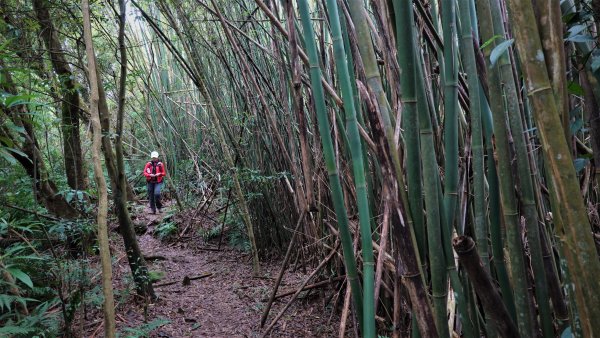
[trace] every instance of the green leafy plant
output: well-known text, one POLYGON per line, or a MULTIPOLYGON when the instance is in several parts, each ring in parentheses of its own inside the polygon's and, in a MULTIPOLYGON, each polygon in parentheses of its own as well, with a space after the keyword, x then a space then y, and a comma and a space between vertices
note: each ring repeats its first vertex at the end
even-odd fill
POLYGON ((151 332, 160 327, 170 323, 170 321, 163 318, 159 318, 147 323, 146 323, 136 327, 126 328, 121 333, 117 334, 117 337, 138 338, 149 337, 151 332))
POLYGON ((160 281, 165 275, 166 274, 162 271, 149 271, 149 273, 148 273, 150 281, 153 283, 160 281))
POLYGON ((174 221, 170 221, 168 222, 161 223, 156 227, 155 232, 156 236, 157 235, 160 240, 164 240, 168 239, 176 234, 178 229, 177 225, 174 221))
POLYGON ((55 337, 60 335, 60 322, 58 313, 49 311, 49 309, 58 303, 58 300, 43 302, 30 312, 28 316, 21 318, 14 317, 10 312, 0 316, 0 323, 4 323, 0 328, 0 337, 6 337, 22 338, 29 337, 55 337))

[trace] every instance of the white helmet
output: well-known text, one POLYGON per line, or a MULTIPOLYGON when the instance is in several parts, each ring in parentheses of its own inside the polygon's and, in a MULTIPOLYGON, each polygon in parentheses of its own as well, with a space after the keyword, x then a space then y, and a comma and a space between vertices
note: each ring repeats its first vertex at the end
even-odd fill
POLYGON ((159 156, 158 152, 156 151, 152 151, 150 157, 153 158, 158 158, 159 156))

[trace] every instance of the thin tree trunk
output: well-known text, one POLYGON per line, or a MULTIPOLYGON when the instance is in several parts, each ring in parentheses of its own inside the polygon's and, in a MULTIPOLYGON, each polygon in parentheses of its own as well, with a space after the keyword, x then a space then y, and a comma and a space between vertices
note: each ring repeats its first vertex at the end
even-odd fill
POLYGON ((72 189, 79 190, 83 190, 87 189, 87 173, 84 169, 83 158, 81 144, 79 120, 81 110, 81 102, 74 76, 66 59, 58 33, 54 26, 45 0, 33 0, 33 6, 37 19, 41 27, 41 35, 50 56, 50 60, 54 71, 57 74, 62 96, 61 123, 61 127, 63 135, 63 141, 65 168, 68 184, 72 189))
MULTIPOLYGON (((119 222, 119 228, 124 241, 126 253, 137 291, 140 296, 153 300, 157 299, 148 276, 148 269, 137 240, 133 224, 127 208, 126 198, 127 192, 119 182, 119 173, 117 167, 117 160, 113 151, 109 131, 110 112, 108 108, 106 96, 98 70, 97 64, 94 62, 88 66, 90 74, 92 71, 96 73, 94 84, 90 77, 90 86, 97 85, 99 95, 98 108, 102 132, 102 148, 104 155, 107 171, 111 180, 111 186, 114 192, 113 197, 119 222), (93 71, 90 67, 94 67, 93 71)), ((95 54, 90 56, 95 58, 95 54)))
POLYGON ((89 74, 91 87, 90 109, 93 132, 93 139, 92 152, 94 173, 98 192, 98 210, 97 214, 98 232, 98 238, 102 270, 102 285, 104 300, 104 323, 105 337, 112 338, 116 336, 115 308, 112 283, 112 265, 108 235, 107 217, 108 209, 108 198, 107 187, 101 163, 101 129, 98 109, 99 97, 97 82, 96 80, 95 61, 91 31, 89 2, 86 0, 82 0, 84 35, 87 56, 90 70, 89 74))

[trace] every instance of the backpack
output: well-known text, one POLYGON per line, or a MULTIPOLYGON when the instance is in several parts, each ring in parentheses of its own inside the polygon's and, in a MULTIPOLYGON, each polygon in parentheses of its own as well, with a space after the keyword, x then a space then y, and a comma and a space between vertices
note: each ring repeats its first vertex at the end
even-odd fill
MULTIPOLYGON (((162 162, 156 162, 156 164, 152 161, 148 162, 152 169, 152 174, 156 174, 157 172, 157 168, 162 167, 162 162)), ((151 177, 149 181, 149 182, 154 183, 158 182, 158 177, 151 177)), ((164 170, 159 171, 164 173, 164 170)))

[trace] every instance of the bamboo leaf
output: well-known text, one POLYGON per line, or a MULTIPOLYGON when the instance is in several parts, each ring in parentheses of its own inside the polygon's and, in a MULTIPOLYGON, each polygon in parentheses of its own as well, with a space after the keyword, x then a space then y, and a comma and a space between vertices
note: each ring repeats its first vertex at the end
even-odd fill
POLYGON ((5 334, 8 336, 13 336, 19 334, 26 334, 31 333, 32 329, 31 328, 27 328, 16 326, 5 326, 1 328, 0 329, 0 334, 5 334))
POLYGON ((497 45, 492 51, 490 55, 490 60, 491 66, 494 66, 497 61, 508 49, 514 42, 514 39, 510 39, 503 42, 497 45))
POLYGON ((584 124, 584 123, 583 119, 579 118, 576 118, 570 125, 570 131, 573 135, 574 134, 580 131, 584 124))
POLYGON ((571 326, 568 326, 561 334, 561 338, 569 338, 574 337, 574 336, 572 332, 571 326))
POLYGON ((24 135, 25 133, 25 128, 21 126, 17 126, 11 123, 9 123, 6 125, 7 129, 17 132, 16 133, 24 135))
POLYGON ((5 146, 10 147, 14 146, 14 142, 10 138, 2 136, 0 136, 0 143, 1 143, 5 146))
POLYGON ((16 160, 12 155, 3 148, 0 148, 0 156, 12 165, 15 165, 17 161, 16 160))
POLYGON ((495 41, 498 39, 503 37, 503 36, 498 34, 496 35, 495 35, 486 41, 481 45, 480 49, 483 50, 493 43, 495 41))
POLYGON ((583 24, 578 24, 580 25, 575 25, 568 29, 568 37, 572 37, 577 35, 587 28, 587 26, 583 24))
POLYGON ((34 96, 32 95, 13 95, 15 96, 10 96, 6 98, 5 99, 5 104, 8 108, 29 103, 30 101, 34 96))
POLYGON ((576 173, 580 173, 587 165, 589 163, 589 159, 583 158, 578 158, 574 160, 574 165, 576 172, 576 173))
POLYGON ((21 281, 28 286, 28 287, 33 288, 33 283, 30 277, 20 269, 12 267, 8 267, 6 270, 13 275, 13 277, 21 281))
POLYGON ((573 12, 562 16, 562 19, 563 23, 568 24, 574 22, 578 16, 578 14, 577 12, 573 12))
POLYGON ((577 83, 573 81, 570 81, 568 84, 568 89, 569 93, 574 95, 583 96, 584 94, 583 88, 577 83))
POLYGON ((591 66, 592 72, 595 73, 600 67, 600 56, 596 55, 592 57, 592 61, 591 66))
POLYGON ((581 34, 566 38, 565 41, 576 42, 591 42, 595 41, 593 37, 589 35, 585 34, 586 35, 581 34))

